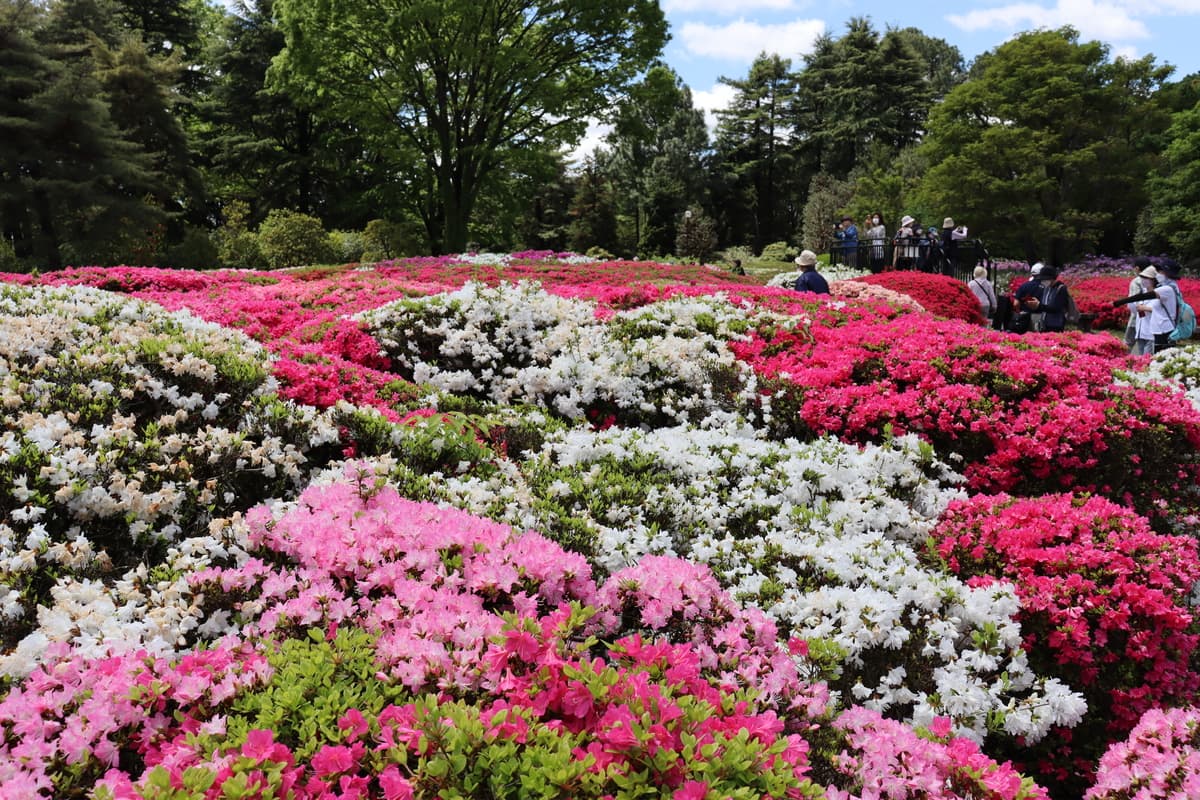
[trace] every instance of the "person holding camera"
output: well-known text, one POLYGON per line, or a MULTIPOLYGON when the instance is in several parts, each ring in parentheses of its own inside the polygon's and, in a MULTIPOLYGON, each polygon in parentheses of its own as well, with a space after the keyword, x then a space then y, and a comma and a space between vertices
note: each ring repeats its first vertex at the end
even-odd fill
POLYGON ((1139 274, 1142 291, 1112 302, 1113 307, 1132 304, 1132 310, 1137 314, 1135 343, 1131 354, 1137 355, 1153 354, 1171 346, 1170 338, 1179 311, 1175 289, 1161 279, 1155 266, 1147 266, 1139 274))
POLYGON ((851 216, 845 215, 835 227, 834 236, 840 243, 840 248, 843 254, 843 263, 851 267, 857 267, 858 235, 858 230, 851 216))

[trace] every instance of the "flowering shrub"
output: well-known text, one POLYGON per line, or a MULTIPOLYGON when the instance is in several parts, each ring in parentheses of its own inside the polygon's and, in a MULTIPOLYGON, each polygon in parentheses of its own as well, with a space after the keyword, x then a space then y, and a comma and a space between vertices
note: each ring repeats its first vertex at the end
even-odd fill
POLYGON ((152 590, 148 570, 168 561, 181 570, 197 564, 193 545, 208 534, 210 523, 268 498, 295 494, 338 438, 331 422, 308 410, 282 403, 273 396, 267 353, 243 335, 141 302, 94 290, 4 287, 0 292, 0 361, 6 365, 0 384, 7 412, 0 430, 0 510, 0 631, 5 651, 0 667, 6 675, 27 673, 48 641, 98 642, 128 638, 163 650, 176 640, 180 609, 155 611, 150 593, 171 594, 166 585, 152 590))
MULTIPOLYGON (((599 564, 615 571, 649 553, 677 556, 707 565, 735 597, 766 610, 787 634, 819 644, 830 652, 830 683, 845 698, 920 724, 940 714, 952 717, 958 730, 983 739, 990 724, 1037 738, 1051 726, 1079 718, 1080 700, 1056 681, 1044 681, 1027 668, 1012 615, 1018 610, 1013 595, 999 586, 978 592, 921 565, 913 544, 923 542, 941 511, 957 494, 938 485, 955 480, 914 437, 863 450, 827 439, 804 445, 784 445, 757 440, 735 430, 714 430, 686 437, 678 428, 645 433, 614 428, 600 433, 575 431, 549 438, 541 455, 521 467, 530 484, 506 499, 514 523, 531 525, 560 539, 578 539, 585 530, 599 564)), ((658 589, 649 595, 652 609, 669 593, 658 589)), ((479 485, 471 484, 472 499, 479 500, 479 485)))
POLYGON ((390 304, 362 315, 368 329, 390 357, 418 383, 428 383, 444 391, 469 394, 500 403, 520 402, 541 404, 572 420, 586 418, 600 425, 670 424, 703 418, 733 408, 738 396, 753 397, 753 390, 744 388, 750 371, 740 371, 724 343, 748 327, 744 314, 727 303, 706 299, 677 298, 619 312, 600 324, 593 304, 549 295, 538 286, 525 283, 491 288, 473 283, 454 293, 390 304))
POLYGON ((903 270, 897 270, 863 276, 855 279, 861 282, 886 288, 909 296, 926 311, 935 316, 947 319, 955 319, 981 325, 984 321, 978 301, 963 281, 938 274, 903 270))
POLYGON ((1146 712, 1126 740, 1113 745, 1100 760, 1095 784, 1085 794, 1085 800, 1121 800, 1134 797, 1149 800, 1162 800, 1200 796, 1200 712, 1193 707, 1166 709, 1152 709, 1146 712))
MULTIPOLYGON (((1010 336, 932 317, 889 289, 863 282, 818 299, 704 267, 590 262, 564 253, 415 258, 374 269, 324 268, 273 274, 82 268, 39 277, 13 276, 0 296, 0 381, 9 415, 0 433, 0 608, 8 614, 2 665, 10 677, 0 705, 0 782, 34 796, 395 796, 482 792, 585 796, 647 791, 665 796, 1042 797, 996 756, 1026 763, 1064 797, 1082 793, 1055 770, 1090 771, 1089 760, 1133 722, 1085 717, 1081 693, 1138 709, 1187 694, 1190 627, 1170 627, 1191 609, 1187 588, 1195 546, 1150 531, 1195 529, 1197 414, 1181 392, 1190 366, 1127 358, 1114 336, 1010 336), (1129 556, 1094 546, 1078 553, 1114 562, 1067 577, 1043 563, 983 564, 959 578, 924 548, 944 510, 967 489, 1039 494, 1088 486, 1120 505, 1095 512, 1103 541, 1129 544, 1129 556), (1024 651, 1021 643, 1069 639, 1046 622, 1052 611, 1091 644, 1024 651), (1106 616, 1107 585, 1118 586, 1129 615, 1106 616), (1058 594, 1021 595, 1041 577, 1065 583, 1058 594), (91 284, 130 298, 84 289, 31 287, 33 283, 91 284)), ((1020 537, 1043 529, 979 498, 980 519, 1005 518, 1020 537)))
POLYGON ((1160 517, 1165 497, 1172 497, 1171 515, 1182 517, 1194 512, 1198 464, 1191 455, 1200 444, 1200 416, 1170 391, 1116 386, 1113 375, 1124 347, 1113 337, 1076 334, 1016 337, 954 322, 939 322, 910 314, 885 323, 852 322, 836 327, 815 326, 808 331, 775 330, 746 342, 733 342, 730 347, 778 390, 773 402, 778 417, 781 400, 795 409, 801 429, 859 442, 877 441, 888 432, 914 432, 931 441, 942 458, 959 457, 970 487, 979 491, 1039 494, 1051 487, 1094 491, 1160 517))
POLYGON ((899 291, 859 280, 853 280, 836 281, 830 285, 830 292, 833 297, 844 300, 856 301, 873 300, 883 302, 905 311, 922 312, 926 310, 912 296, 899 291))
POLYGON ((1200 623, 1192 612, 1191 595, 1200 578, 1200 547, 1192 536, 1164 536, 1152 532, 1144 519, 1104 499, 1054 495, 1033 499, 1001 497, 978 496, 951 504, 935 533, 936 554, 957 574, 977 586, 1000 580, 1013 584, 1022 603, 1019 617, 1030 661, 1039 672, 1056 675, 1084 692, 1089 706, 1084 722, 1069 734, 1075 756, 1089 760, 1099 756, 1095 749, 1113 735, 1124 736, 1148 708, 1188 702, 1200 687, 1200 674, 1192 666, 1200 639, 1200 623))

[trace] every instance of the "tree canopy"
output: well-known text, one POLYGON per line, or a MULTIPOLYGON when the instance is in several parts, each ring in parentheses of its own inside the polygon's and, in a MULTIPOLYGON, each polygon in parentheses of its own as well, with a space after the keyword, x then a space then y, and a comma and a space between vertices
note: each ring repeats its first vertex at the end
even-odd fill
POLYGON ((468 238, 468 225, 481 190, 513 153, 523 148, 575 143, 582 134, 586 118, 603 114, 611 102, 660 52, 666 40, 666 23, 658 3, 650 0, 596 0, 584 3, 483 0, 395 0, 343 2, 324 0, 277 0, 276 9, 287 43, 278 61, 280 79, 301 86, 389 140, 392 165, 409 176, 409 197, 427 226, 434 251, 461 250, 468 238))

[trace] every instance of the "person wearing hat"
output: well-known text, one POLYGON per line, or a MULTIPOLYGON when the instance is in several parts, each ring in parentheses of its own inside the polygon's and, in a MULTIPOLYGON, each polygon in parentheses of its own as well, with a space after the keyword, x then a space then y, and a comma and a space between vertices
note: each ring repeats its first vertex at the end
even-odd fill
POLYGON ((1112 302, 1113 306, 1130 305, 1137 317, 1135 343, 1132 353, 1136 355, 1152 354, 1171 346, 1170 335, 1174 329, 1178 311, 1177 296, 1174 287, 1164 282, 1155 267, 1151 265, 1145 267, 1138 275, 1140 292, 1112 302))
POLYGON ((1043 288, 1040 278, 1044 266, 1042 262, 1036 262, 1032 265, 1029 279, 1017 286, 1013 294, 1012 306, 1015 313, 1013 331, 1021 333, 1037 330, 1040 320, 1040 310, 1043 288))
POLYGON ((1041 284, 1040 305, 1041 319, 1034 329, 1043 332, 1061 332, 1065 330, 1067 319, 1074 305, 1067 286, 1058 279, 1058 269, 1052 265, 1043 265, 1037 280, 1041 284))
POLYGON ((843 263, 851 267, 857 267, 858 241, 858 230, 851 216, 844 215, 836 229, 834 235, 839 242, 843 257, 843 263))
POLYGON ((915 228, 916 220, 910 215, 904 215, 901 220, 893 240, 894 247, 892 265, 894 269, 905 268, 912 268, 915 264, 915 260, 919 254, 919 248, 916 242, 917 237, 915 228))
POLYGON ((817 257, 812 250, 803 250, 799 256, 795 259, 795 263, 800 267, 801 272, 795 282, 794 287, 796 291, 830 295, 828 281, 816 271, 817 257))
MULTIPOLYGON (((1132 296, 1140 293, 1146 289, 1142 284, 1141 272, 1151 265, 1150 259, 1145 256, 1136 256, 1132 262, 1134 274, 1128 287, 1127 296, 1132 296)), ((1124 335, 1124 342, 1132 354, 1139 354, 1141 349, 1137 342, 1137 324, 1138 316, 1134 307, 1130 305, 1130 313, 1124 335)))

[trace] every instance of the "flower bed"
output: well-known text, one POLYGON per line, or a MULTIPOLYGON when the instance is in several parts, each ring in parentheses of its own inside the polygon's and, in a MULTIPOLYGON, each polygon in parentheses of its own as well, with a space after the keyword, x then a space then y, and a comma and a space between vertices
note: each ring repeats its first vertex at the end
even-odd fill
MULTIPOLYGON (((298 797, 418 797, 444 793, 600 797, 638 790, 679 797, 732 796, 1019 798, 1047 796, 1016 764, 1063 797, 1074 796, 1056 770, 1079 758, 1081 775, 1138 720, 1173 760, 1153 792, 1192 779, 1186 729, 1158 723, 1158 709, 1192 697, 1194 541, 1166 534, 1195 527, 1198 427, 1186 354, 1129 360, 1113 336, 1011 336, 922 312, 924 286, 864 287, 817 299, 699 267, 589 263, 541 253, 404 261, 374 269, 305 270, 268 274, 86 269, 13 280, 0 294, 5 422, 0 479, 5 691, 0 704, 0 783, 31 796, 208 796, 290 790, 298 797), (953 569, 926 547, 957 530, 953 569), (1095 567, 1054 569, 1047 547, 1095 567), (1046 515, 1079 523, 1045 527, 1046 515)), ((1095 796, 1140 779, 1100 760, 1095 796)))

